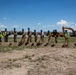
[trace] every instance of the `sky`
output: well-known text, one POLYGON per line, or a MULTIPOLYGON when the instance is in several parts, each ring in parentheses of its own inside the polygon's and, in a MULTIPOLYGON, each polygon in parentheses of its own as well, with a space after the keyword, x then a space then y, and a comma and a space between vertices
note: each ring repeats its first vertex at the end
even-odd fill
POLYGON ((5 30, 6 27, 9 31, 13 30, 13 28, 16 28, 16 30, 21 31, 22 29, 26 29, 24 30, 27 31, 28 26, 32 32, 35 28, 38 32, 39 31, 42 29, 44 31, 49 31, 47 30, 53 31, 55 29, 59 30, 57 31, 62 31, 62 26, 71 27, 75 29, 76 31, 76 0, 0 0, 0 28, 1 30, 5 30))

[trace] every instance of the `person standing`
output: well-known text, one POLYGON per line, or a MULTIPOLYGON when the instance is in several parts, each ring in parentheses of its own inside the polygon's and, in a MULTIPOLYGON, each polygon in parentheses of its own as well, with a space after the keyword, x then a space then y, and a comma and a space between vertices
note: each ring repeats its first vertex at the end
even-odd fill
POLYGON ((29 27, 28 29, 27 36, 28 34, 27 43, 33 42, 32 41, 32 35, 29 27))
POLYGON ((40 34, 39 32, 40 37, 39 40, 38 40, 36 45, 38 46, 42 44, 44 41, 44 34, 43 30, 40 30, 40 34))
POLYGON ((8 33, 7 28, 5 28, 5 32, 3 33, 4 37, 4 42, 8 42, 8 38, 9 32, 8 33))
POLYGON ((66 46, 70 45, 69 44, 69 35, 67 30, 64 31, 64 35, 66 46))
POLYGON ((64 36, 66 45, 64 46, 68 46, 69 44, 69 35, 67 29, 66 31, 64 27, 62 27, 62 29, 64 36))
POLYGON ((44 42, 44 34, 43 30, 41 30, 40 35, 41 41, 44 42))
POLYGON ((25 34, 24 29, 22 29, 22 44, 25 43, 26 33, 25 34))
POLYGON ((38 36, 37 32, 36 31, 35 29, 34 32, 34 42, 37 42, 38 36))
POLYGON ((14 30, 14 42, 17 42, 17 32, 15 27, 14 30))
POLYGON ((53 32, 55 39, 55 43, 58 43, 58 34, 57 30, 53 30, 53 32))
POLYGON ((26 33, 25 34, 24 29, 22 29, 22 36, 18 46, 20 46, 24 44, 25 43, 26 33))
POLYGON ((48 37, 48 43, 50 43, 51 38, 51 34, 49 30, 48 31, 47 35, 48 37))
POLYGON ((68 47, 69 38, 69 35, 67 30, 65 30, 65 44, 66 42, 68 47))
POLYGON ((0 42, 2 42, 2 33, 0 29, 0 42))
POLYGON ((50 44, 51 37, 51 33, 49 29, 46 35, 47 37, 47 43, 43 46, 48 46, 46 45, 50 44))

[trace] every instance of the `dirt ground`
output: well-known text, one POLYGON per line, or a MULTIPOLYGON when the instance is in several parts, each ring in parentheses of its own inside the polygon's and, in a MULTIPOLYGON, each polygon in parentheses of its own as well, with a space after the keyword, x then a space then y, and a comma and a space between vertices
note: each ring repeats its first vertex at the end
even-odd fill
POLYGON ((0 75, 76 75, 76 48, 60 48, 47 46, 47 47, 38 48, 30 49, 25 48, 24 50, 18 51, 14 50, 13 52, 7 53, 0 53, 0 75))

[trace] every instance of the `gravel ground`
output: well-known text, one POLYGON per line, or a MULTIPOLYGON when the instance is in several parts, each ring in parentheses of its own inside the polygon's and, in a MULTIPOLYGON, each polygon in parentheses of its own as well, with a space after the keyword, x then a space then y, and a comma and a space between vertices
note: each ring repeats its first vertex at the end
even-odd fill
POLYGON ((20 51, 20 50, 18 51, 14 50, 13 52, 9 53, 0 53, 0 75, 11 75, 9 74, 14 75, 76 75, 76 48, 59 48, 55 47, 53 48, 49 46, 47 47, 29 49, 25 48, 25 49, 20 51))

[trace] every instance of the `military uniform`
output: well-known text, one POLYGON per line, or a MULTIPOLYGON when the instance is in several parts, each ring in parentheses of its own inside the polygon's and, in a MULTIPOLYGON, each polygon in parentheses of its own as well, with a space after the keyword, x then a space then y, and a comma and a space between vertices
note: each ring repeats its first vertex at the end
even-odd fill
POLYGON ((14 29, 14 42, 17 42, 17 32, 15 28, 14 29))
POLYGON ((0 30, 0 42, 2 42, 2 32, 0 30))
POLYGON ((3 32, 4 38, 4 42, 8 42, 8 37, 9 33, 6 28, 4 34, 3 32))

